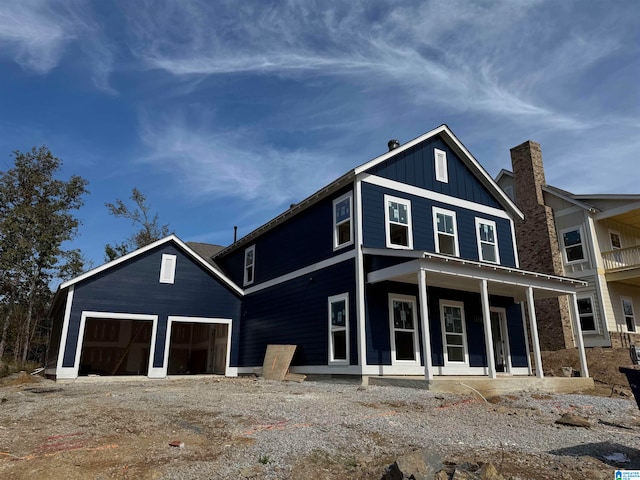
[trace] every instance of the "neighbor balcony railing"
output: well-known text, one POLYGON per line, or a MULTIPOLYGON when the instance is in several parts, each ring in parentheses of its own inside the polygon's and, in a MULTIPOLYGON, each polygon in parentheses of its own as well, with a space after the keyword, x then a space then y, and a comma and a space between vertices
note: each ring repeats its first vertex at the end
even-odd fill
POLYGON ((630 247, 604 252, 602 254, 605 271, 612 271, 629 268, 640 267, 640 245, 638 246, 630 247))

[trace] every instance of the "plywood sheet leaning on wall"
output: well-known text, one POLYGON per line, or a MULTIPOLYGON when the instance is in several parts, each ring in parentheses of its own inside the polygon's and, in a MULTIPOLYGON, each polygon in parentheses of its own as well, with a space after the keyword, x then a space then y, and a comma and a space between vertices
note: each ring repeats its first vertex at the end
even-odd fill
POLYGON ((296 345, 268 345, 265 355, 263 365, 263 377, 268 380, 272 380, 283 381, 288 372, 289 367, 296 349, 296 345))

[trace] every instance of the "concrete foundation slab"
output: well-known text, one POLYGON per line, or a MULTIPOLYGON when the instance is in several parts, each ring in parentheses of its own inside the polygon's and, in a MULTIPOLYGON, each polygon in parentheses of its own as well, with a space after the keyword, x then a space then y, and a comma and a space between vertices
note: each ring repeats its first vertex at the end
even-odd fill
POLYGON ((529 376, 515 377, 499 377, 495 379, 484 377, 456 376, 452 377, 437 377, 431 380, 427 380, 423 377, 399 376, 393 376, 377 377, 372 376, 363 378, 363 384, 373 385, 421 388, 434 392, 467 394, 477 392, 486 397, 521 392, 574 393, 584 392, 594 388, 593 378, 575 377, 546 377, 542 378, 529 376))

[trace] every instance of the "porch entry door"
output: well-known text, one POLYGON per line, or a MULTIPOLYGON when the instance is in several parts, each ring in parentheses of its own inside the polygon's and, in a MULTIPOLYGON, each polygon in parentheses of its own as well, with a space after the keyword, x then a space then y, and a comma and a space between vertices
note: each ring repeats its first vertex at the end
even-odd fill
POLYGON ((497 372, 509 372, 509 354, 508 349, 506 319, 505 309, 492 308, 490 312, 490 316, 492 335, 493 350, 495 366, 497 372))
POLYGON ((389 304, 390 310, 391 330, 392 352, 392 359, 394 363, 412 363, 419 364, 420 360, 417 331, 417 319, 416 302, 415 297, 395 295, 390 298, 389 304))

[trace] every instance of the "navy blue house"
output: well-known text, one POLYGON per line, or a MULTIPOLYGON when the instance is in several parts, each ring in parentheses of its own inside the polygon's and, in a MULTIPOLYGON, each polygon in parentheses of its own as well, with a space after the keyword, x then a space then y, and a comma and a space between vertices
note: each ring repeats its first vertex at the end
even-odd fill
POLYGON ((254 372, 262 363, 267 344, 297 344, 291 371, 310 374, 390 375, 423 375, 428 379, 441 375, 531 375, 529 344, 533 349, 536 375, 542 376, 534 299, 569 295, 572 300, 574 337, 580 353, 583 375, 588 376, 577 311, 576 290, 584 282, 519 269, 513 222, 523 219, 520 211, 445 124, 405 144, 390 143, 386 153, 354 169, 228 247, 215 251, 196 251, 172 236, 63 284, 58 291, 52 310, 55 320, 47 372, 62 379, 85 374, 140 374, 156 377, 182 373, 221 373, 232 375, 254 372), (117 337, 119 343, 109 350, 105 338, 117 337), (111 358, 101 363, 97 358, 111 353, 111 358), (117 324, 120 334, 110 334, 117 324))

